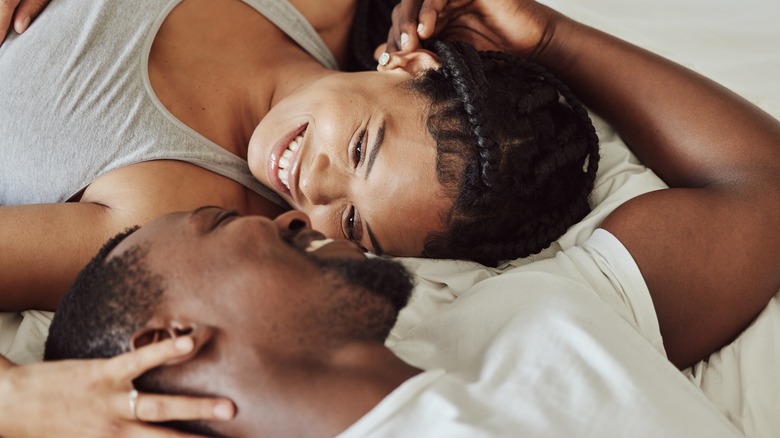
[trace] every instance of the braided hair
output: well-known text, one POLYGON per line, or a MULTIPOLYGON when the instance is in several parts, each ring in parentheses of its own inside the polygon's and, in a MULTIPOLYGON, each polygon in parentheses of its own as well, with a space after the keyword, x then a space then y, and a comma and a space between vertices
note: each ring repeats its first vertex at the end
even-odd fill
MULTIPOLYGON (((437 144, 436 173, 445 193, 455 201, 443 219, 447 229, 427 235, 423 255, 427 257, 465 259, 495 266, 499 261, 529 256, 543 250, 590 212, 588 199, 593 187, 599 160, 598 138, 587 111, 566 85, 538 64, 500 52, 479 52, 467 43, 432 41, 424 45, 441 59, 441 68, 427 71, 409 83, 409 87, 430 102, 427 126, 437 144)), ((353 58, 363 60, 359 65, 377 67, 373 57, 373 47, 386 40, 389 23, 383 34, 372 28, 372 34, 382 35, 381 40, 361 42, 364 52, 353 52, 353 58)), ((358 32, 363 16, 357 14, 353 34, 353 41, 358 32)), ((359 1, 360 7, 376 6, 375 0, 359 1)), ((375 28, 381 20, 375 18, 370 25, 375 28)))

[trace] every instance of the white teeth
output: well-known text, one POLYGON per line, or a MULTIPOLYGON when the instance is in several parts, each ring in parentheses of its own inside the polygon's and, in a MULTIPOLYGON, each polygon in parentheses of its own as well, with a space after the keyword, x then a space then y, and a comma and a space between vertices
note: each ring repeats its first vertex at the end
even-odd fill
POLYGON ((280 158, 278 164, 278 177, 289 191, 290 190, 289 179, 289 170, 288 168, 291 164, 295 156, 295 152, 297 152, 303 140, 303 133, 296 137, 288 146, 280 158))
POLYGON ((289 173, 286 169, 284 170, 280 170, 279 173, 279 178, 284 185, 288 190, 290 189, 289 182, 289 173))
POLYGON ((309 245, 306 249, 306 252, 313 252, 327 245, 332 242, 333 242, 333 239, 326 239, 328 238, 320 240, 315 240, 309 243, 309 245))

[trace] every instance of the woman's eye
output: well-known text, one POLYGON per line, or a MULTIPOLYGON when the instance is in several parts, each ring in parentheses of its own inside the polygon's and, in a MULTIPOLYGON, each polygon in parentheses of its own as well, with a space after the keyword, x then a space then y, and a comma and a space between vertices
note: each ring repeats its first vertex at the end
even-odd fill
POLYGON ((354 206, 352 206, 347 217, 347 238, 350 240, 355 240, 354 238, 356 225, 355 216, 355 210, 354 206))
POLYGON ((366 130, 364 130, 359 134, 358 140, 354 149, 354 158, 355 168, 359 165, 363 157, 363 151, 365 140, 366 130))
POLYGON ((347 239, 357 244, 365 250, 364 246, 360 243, 363 236, 361 218, 354 206, 351 206, 347 213, 345 227, 345 234, 347 239))

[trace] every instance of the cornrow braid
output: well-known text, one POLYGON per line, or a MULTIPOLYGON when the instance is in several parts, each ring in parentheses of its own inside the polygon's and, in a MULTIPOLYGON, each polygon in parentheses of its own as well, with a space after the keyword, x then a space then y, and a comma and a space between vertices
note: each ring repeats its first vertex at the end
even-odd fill
POLYGON ((453 193, 454 205, 445 218, 448 229, 427 236, 424 255, 429 257, 468 259, 494 265, 503 260, 523 257, 540 252, 591 211, 588 201, 598 166, 598 138, 587 111, 566 85, 539 65, 501 52, 479 52, 463 42, 433 42, 426 46, 441 58, 442 68, 426 72, 412 87, 432 102, 427 126, 437 143, 437 177, 449 194, 453 193), (459 163, 459 173, 452 170, 455 162, 459 163))
POLYGON ((480 158, 480 171, 481 181, 487 189, 493 186, 496 173, 495 170, 501 158, 496 153, 498 145, 492 138, 493 134, 484 115, 485 102, 482 96, 487 87, 487 79, 481 69, 474 67, 482 64, 479 54, 474 48, 464 43, 456 42, 445 44, 441 42, 434 42, 434 51, 441 56, 452 60, 451 65, 442 66, 441 72, 444 77, 449 80, 456 92, 458 98, 461 102, 469 120, 476 145, 478 149, 480 158))

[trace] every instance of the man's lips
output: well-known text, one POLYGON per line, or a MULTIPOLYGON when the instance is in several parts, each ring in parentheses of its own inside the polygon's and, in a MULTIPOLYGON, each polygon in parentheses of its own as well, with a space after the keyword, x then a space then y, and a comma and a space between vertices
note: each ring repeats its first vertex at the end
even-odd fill
POLYGON ((283 155, 293 140, 304 133, 308 126, 308 122, 293 130, 277 142, 272 149, 268 160, 267 171, 268 178, 274 190, 283 195, 291 196, 295 201, 295 193, 297 185, 297 175, 299 164, 299 157, 300 149, 293 152, 293 156, 289 160, 290 162, 286 168, 288 175, 288 183, 290 189, 283 183, 279 176, 280 169, 279 164, 283 155))

